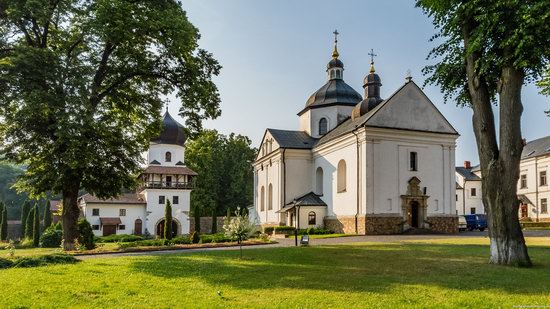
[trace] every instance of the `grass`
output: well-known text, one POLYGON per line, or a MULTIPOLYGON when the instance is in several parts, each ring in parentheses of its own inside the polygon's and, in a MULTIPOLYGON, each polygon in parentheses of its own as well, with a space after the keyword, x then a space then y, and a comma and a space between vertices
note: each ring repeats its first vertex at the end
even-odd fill
POLYGON ((0 271, 3 293, 0 299, 0 307, 179 307, 308 307, 312 308, 335 307, 376 307, 393 308, 406 307, 433 308, 470 307, 475 308, 550 305, 550 238, 529 238, 528 243, 535 266, 529 270, 487 264, 488 247, 486 238, 459 238, 386 243, 359 243, 341 245, 282 248, 252 249, 243 251, 246 259, 238 260, 238 251, 215 251, 192 253, 90 259, 76 265, 57 265, 27 269, 9 269, 0 271))

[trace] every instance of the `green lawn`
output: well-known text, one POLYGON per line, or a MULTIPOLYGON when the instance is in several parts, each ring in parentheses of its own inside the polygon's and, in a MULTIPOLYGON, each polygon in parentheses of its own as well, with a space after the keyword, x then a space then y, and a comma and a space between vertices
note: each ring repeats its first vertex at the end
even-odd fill
POLYGON ((147 256, 90 259, 75 265, 59 265, 26 269, 14 269, 0 270, 3 294, 0 298, 0 307, 141 307, 308 307, 313 308, 336 307, 382 307, 386 308, 407 307, 501 307, 550 305, 550 238, 533 238, 528 240, 535 268, 522 269, 487 265, 488 246, 485 238, 394 243, 374 243, 294 248, 273 248, 244 250, 245 260, 237 259, 238 251, 217 251, 147 256))

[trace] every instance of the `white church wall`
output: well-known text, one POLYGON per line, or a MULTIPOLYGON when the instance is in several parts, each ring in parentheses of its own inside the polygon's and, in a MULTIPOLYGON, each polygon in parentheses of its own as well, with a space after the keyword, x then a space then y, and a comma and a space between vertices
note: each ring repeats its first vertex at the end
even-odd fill
POLYGON ((285 204, 292 202, 293 200, 315 190, 312 183, 311 173, 312 167, 311 154, 311 150, 299 150, 287 149, 285 156, 285 163, 286 167, 284 167, 287 174, 286 177, 286 199, 285 204))
POLYGON ((318 147, 315 151, 311 179, 315 182, 315 174, 318 167, 322 167, 324 176, 323 187, 323 196, 320 197, 327 205, 327 216, 344 216, 355 215, 357 212, 357 149, 355 136, 351 134, 336 142, 324 147, 318 147), (346 167, 346 191, 338 192, 338 165, 341 160, 344 160, 346 167))
POLYGON ((183 146, 164 144, 152 144, 149 150, 147 160, 147 164, 155 160, 159 162, 163 166, 175 166, 178 161, 185 163, 184 158, 184 154, 185 150, 183 146), (166 152, 171 152, 171 162, 166 162, 165 158, 166 152))
POLYGON ((454 168, 454 140, 439 138, 442 144, 438 143, 437 137, 432 134, 417 132, 385 132, 393 135, 382 136, 370 135, 367 127, 367 137, 374 140, 367 143, 367 148, 371 149, 372 153, 367 155, 367 178, 370 174, 371 181, 367 181, 366 189, 367 201, 373 204, 367 205, 367 213, 384 214, 402 214, 401 195, 406 194, 408 181, 415 176, 421 180, 420 187, 426 187, 428 198, 428 215, 456 215, 455 204, 455 193, 454 168), (417 152, 418 166, 417 171, 410 170, 410 152, 417 152))
POLYGON ((312 136, 316 138, 320 138, 319 131, 319 122, 322 118, 326 118, 328 121, 328 131, 334 129, 341 121, 350 116, 354 106, 327 106, 329 107, 318 108, 309 110, 300 116, 300 130, 305 131, 312 136))
POLYGON ((326 207, 310 206, 303 206, 299 207, 299 213, 300 213, 298 221, 299 221, 299 226, 298 224, 299 229, 306 229, 311 227, 320 228, 324 228, 324 223, 323 219, 326 215, 326 207), (309 213, 314 211, 316 219, 315 224, 309 224, 309 213))
POLYGON ((276 213, 281 207, 281 180, 280 154, 278 153, 271 153, 255 165, 255 180, 254 205, 262 224, 270 223, 275 224, 280 223, 280 214, 276 213), (269 188, 270 184, 272 189, 271 210, 270 207, 270 197, 269 188), (264 209, 261 208, 262 202, 262 197, 263 199, 264 209), (261 193, 263 186, 264 190, 263 198, 261 193))
POLYGON ((99 236, 103 236, 103 230, 101 226, 100 218, 120 218, 121 222, 121 225, 124 225, 124 229, 117 229, 116 234, 124 235, 135 234, 135 220, 140 219, 145 222, 146 213, 145 212, 145 205, 133 204, 112 204, 88 203, 82 208, 85 219, 93 226, 99 226, 99 229, 93 229, 94 235, 99 236), (127 215, 123 216, 120 216, 120 209, 125 209, 127 215), (99 215, 95 216, 93 214, 93 209, 99 209, 99 215))
POLYGON ((143 224, 151 235, 156 235, 156 226, 165 216, 165 203, 159 203, 159 197, 164 195, 165 199, 169 199, 172 204, 172 211, 173 218, 177 220, 180 226, 181 231, 178 232, 181 234, 189 234, 189 228, 190 194, 191 190, 177 190, 149 189, 143 192, 147 203, 147 210, 148 214, 147 219, 143 224), (173 197, 178 195, 179 199, 178 204, 173 204, 173 197))

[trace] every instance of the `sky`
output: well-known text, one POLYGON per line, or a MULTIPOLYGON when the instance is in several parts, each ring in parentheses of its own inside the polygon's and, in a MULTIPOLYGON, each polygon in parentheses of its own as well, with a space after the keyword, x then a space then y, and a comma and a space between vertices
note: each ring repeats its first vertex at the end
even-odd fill
MULTIPOLYGON (((200 47, 212 53, 223 67, 219 76, 214 77, 221 97, 221 116, 214 120, 209 120, 204 123, 205 128, 215 129, 224 134, 235 133, 245 135, 251 138, 253 146, 258 148, 266 128, 297 130, 299 125, 297 113, 303 108, 308 97, 326 82, 326 64, 331 58, 334 29, 339 31, 338 49, 345 66, 344 80, 358 92, 363 95, 362 80, 368 72, 370 60, 369 51, 374 48, 376 70, 382 80, 381 97, 386 98, 403 84, 408 70, 417 84, 422 86, 426 77, 421 72, 423 67, 434 62, 425 58, 436 43, 428 41, 436 31, 429 17, 416 7, 413 0, 372 1, 368 0, 279 0, 275 1, 259 0, 182 0, 182 4, 190 20, 201 32, 200 47)), ((456 163, 461 166, 466 159, 475 164, 479 162, 472 126, 471 109, 458 107, 451 100, 445 104, 439 87, 427 85, 423 88, 426 94, 460 134, 457 142, 456 163)), ((523 137, 530 141, 550 134, 550 120, 543 111, 550 109, 550 98, 539 94, 536 86, 531 84, 523 87, 522 96, 524 107, 522 122, 523 137)), ((175 99, 171 99, 169 106, 170 113, 176 116, 180 103, 175 99)))

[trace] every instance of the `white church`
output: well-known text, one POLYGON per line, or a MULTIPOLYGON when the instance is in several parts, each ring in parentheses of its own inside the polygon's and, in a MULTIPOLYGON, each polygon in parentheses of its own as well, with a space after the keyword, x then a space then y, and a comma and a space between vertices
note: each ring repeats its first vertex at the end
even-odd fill
POLYGON ((285 225, 303 229, 310 227, 322 227, 341 233, 370 234, 394 234, 421 229, 445 233, 458 232, 455 199, 455 150, 458 133, 413 80, 409 76, 403 85, 387 98, 380 98, 381 79, 376 72, 372 60, 369 74, 364 79, 364 97, 343 81, 344 65, 339 58, 336 39, 332 58, 327 66, 327 82, 308 99, 303 109, 299 111, 299 130, 267 129, 254 164, 254 208, 262 226, 274 226, 285 225))
POLYGON ((197 174, 184 165, 186 135, 183 126, 173 119, 167 110, 163 118, 163 129, 159 136, 151 140, 150 147, 144 157, 147 163, 139 177, 140 184, 137 192, 127 193, 116 198, 105 200, 100 199, 90 194, 83 195, 78 200, 82 215, 89 221, 96 236, 106 236, 114 234, 127 234, 142 235, 146 234, 159 237, 163 236, 165 221, 165 206, 168 199, 172 205, 172 229, 174 236, 179 235, 189 234, 190 224, 189 220, 190 202, 190 194, 194 186, 194 180, 197 174))

